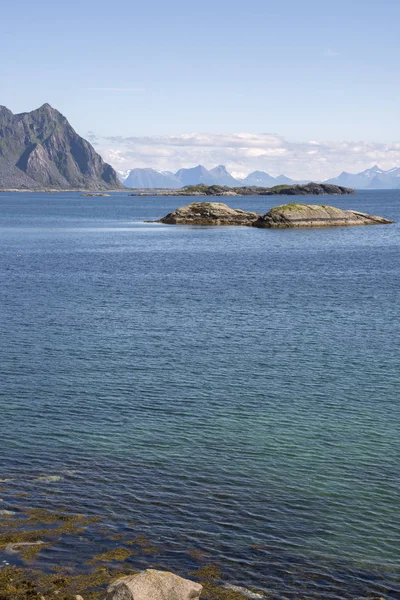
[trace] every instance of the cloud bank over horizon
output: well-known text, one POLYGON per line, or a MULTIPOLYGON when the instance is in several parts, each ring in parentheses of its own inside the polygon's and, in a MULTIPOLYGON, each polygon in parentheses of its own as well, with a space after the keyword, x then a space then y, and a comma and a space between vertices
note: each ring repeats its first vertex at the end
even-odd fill
POLYGON ((235 176, 244 176, 255 170, 265 171, 274 176, 284 174, 295 179, 326 179, 337 175, 342 171, 358 172, 377 164, 385 170, 400 165, 400 141, 389 144, 377 142, 336 141, 332 142, 311 140, 304 142, 292 142, 277 134, 225 133, 205 134, 201 133, 155 136, 127 137, 117 136, 101 137, 90 131, 87 137, 105 159, 118 170, 149 167, 162 171, 174 171, 184 167, 192 167, 202 163, 207 169, 223 163, 235 176))

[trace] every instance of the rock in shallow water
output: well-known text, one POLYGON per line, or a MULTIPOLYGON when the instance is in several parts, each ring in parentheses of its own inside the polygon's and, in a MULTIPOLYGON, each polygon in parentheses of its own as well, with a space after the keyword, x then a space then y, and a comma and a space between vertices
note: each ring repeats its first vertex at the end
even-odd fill
POLYGON ((107 588, 106 600, 198 600, 202 590, 202 585, 180 577, 172 573, 150 569, 143 572, 119 579, 107 588))
POLYGON ((259 213, 242 211, 244 210, 230 208, 226 204, 215 202, 194 202, 186 206, 181 207, 170 213, 158 221, 162 223, 169 224, 200 225, 245 225, 249 226, 261 216, 259 213))
POLYGON ((281 228, 304 227, 319 227, 342 226, 384 224, 389 224, 393 222, 384 218, 352 210, 343 210, 335 207, 323 205, 310 205, 297 203, 293 203, 272 208, 271 210, 264 215, 259 217, 252 225, 258 228, 281 228))
POLYGON ((157 222, 168 224, 215 226, 227 225, 244 226, 251 226, 260 228, 322 227, 385 224, 389 224, 393 222, 384 218, 352 210, 343 210, 332 206, 295 203, 274 207, 264 215, 253 212, 248 212, 238 209, 233 209, 222 203, 212 202, 195 202, 186 206, 178 208, 161 219, 157 222))

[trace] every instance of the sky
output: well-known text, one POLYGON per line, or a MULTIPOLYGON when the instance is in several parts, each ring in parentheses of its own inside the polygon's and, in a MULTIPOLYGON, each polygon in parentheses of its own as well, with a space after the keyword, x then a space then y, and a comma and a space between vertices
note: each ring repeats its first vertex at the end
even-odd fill
POLYGON ((202 163, 208 168, 222 163, 236 173, 246 173, 257 168, 275 175, 283 172, 292 177, 329 177, 343 170, 358 171, 378 163, 386 169, 400 164, 400 87, 399 0, 345 0, 268 0, 184 2, 180 0, 138 2, 134 1, 72 0, 65 4, 48 0, 4 2, 2 6, 2 34, 0 38, 0 102, 16 113, 31 110, 47 102, 62 112, 81 135, 90 139, 100 153, 118 169, 145 167, 173 170, 202 163))

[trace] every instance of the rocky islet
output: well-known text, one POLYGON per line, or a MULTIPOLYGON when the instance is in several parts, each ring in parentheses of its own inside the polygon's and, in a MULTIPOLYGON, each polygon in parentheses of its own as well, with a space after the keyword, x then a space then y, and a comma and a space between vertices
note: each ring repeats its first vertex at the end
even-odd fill
POLYGON ((323 205, 313 205, 294 203, 274 207, 264 215, 253 212, 247 212, 240 209, 234 209, 222 203, 212 202, 195 202, 177 209, 157 221, 159 223, 181 225, 219 226, 223 225, 232 226, 250 226, 258 228, 281 228, 346 226, 388 224, 393 223, 389 219, 353 210, 343 210, 335 207, 323 205))

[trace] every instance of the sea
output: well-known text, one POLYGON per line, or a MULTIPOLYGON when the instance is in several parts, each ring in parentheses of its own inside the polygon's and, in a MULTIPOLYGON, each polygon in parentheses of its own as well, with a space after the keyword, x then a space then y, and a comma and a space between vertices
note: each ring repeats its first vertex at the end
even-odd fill
MULTIPOLYGON (((130 197, 126 191, 105 197, 83 197, 78 193, 0 193, 0 466, 0 509, 19 512, 27 506, 101 516, 103 527, 76 545, 67 540, 44 550, 38 564, 45 568, 62 562, 78 569, 93 552, 107 549, 112 543, 103 530, 123 535, 132 531, 152 543, 126 561, 131 568, 162 568, 187 575, 199 566, 197 558, 221 568, 222 582, 253 590, 273 600, 400 598, 400 189, 324 198, 322 202, 386 217, 398 223, 386 226, 274 230, 239 227, 195 227, 147 223, 192 200, 184 197, 130 197)), ((231 206, 263 213, 286 199, 273 197, 230 197, 223 200, 231 206)), ((291 197, 289 201, 319 203, 319 197, 291 197)))

